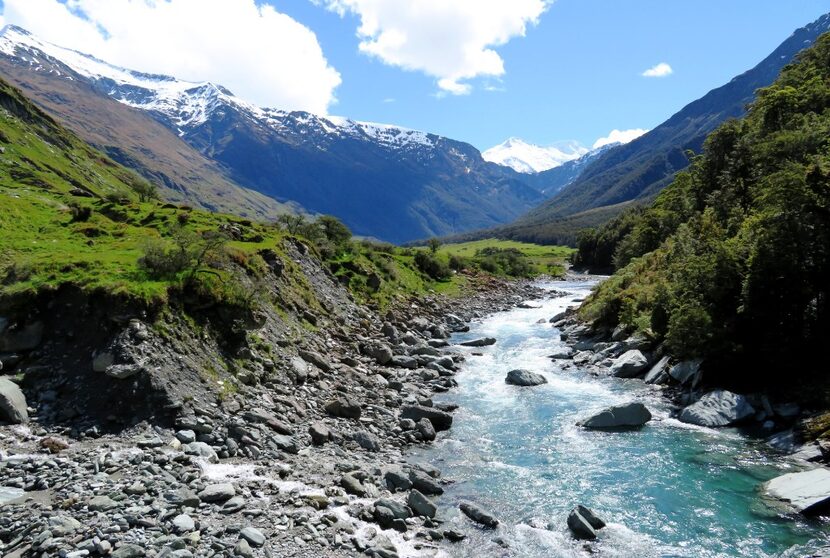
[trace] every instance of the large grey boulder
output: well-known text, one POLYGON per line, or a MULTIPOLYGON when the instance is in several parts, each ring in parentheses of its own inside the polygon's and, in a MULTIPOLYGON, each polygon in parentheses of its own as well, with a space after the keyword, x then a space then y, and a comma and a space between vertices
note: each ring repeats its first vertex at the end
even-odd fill
POLYGON ((547 383, 547 381, 545 377, 539 374, 523 369, 510 370, 505 379, 506 383, 511 385, 528 387, 526 386, 535 386, 547 383))
POLYGON ((451 427, 453 419, 451 414, 432 407, 428 407, 417 405, 407 405, 402 407, 400 415, 400 419, 411 419, 417 423, 424 418, 428 419, 432 424, 436 431, 442 431, 447 430, 451 427))
POLYGON ((830 469, 822 467, 806 471, 786 474, 770 480, 765 486, 767 494, 771 497, 787 504, 798 512, 807 515, 813 515, 827 512, 830 508, 830 469))
POLYGON ((0 377, 0 419, 15 424, 24 423, 28 421, 28 416, 27 403, 24 395, 18 385, 7 378, 0 377))
POLYGON ((588 520, 588 519, 581 514, 578 509, 574 509, 569 514, 567 520, 567 525, 573 536, 579 540, 593 540, 597 538, 597 535, 595 529, 588 520))
POLYGON ((680 413, 679 420, 686 423, 709 427, 720 427, 732 425, 755 414, 755 410, 744 396, 724 390, 717 390, 708 393, 695 403, 684 408, 680 413))
POLYGON ((641 351, 634 349, 627 351, 615 359, 610 368, 610 372, 613 376, 623 378, 634 378, 639 376, 645 371, 648 366, 648 360, 641 351))
POLYGON ((690 384, 693 386, 698 383, 700 376, 700 372, 701 360, 687 360, 674 365, 670 369, 668 373, 675 381, 682 385, 690 384))
POLYGON ((642 403, 634 402, 626 404, 610 407, 578 423, 578 425, 588 429, 615 429, 634 428, 639 427, 647 423, 652 417, 650 412, 642 403))
POLYGON ((407 503, 416 515, 432 518, 436 516, 437 508, 429 499, 416 489, 413 489, 409 494, 407 499, 407 503))
POLYGON ((359 419, 362 413, 362 409, 360 403, 351 397, 345 396, 340 396, 330 401, 324 407, 329 414, 338 417, 352 419, 359 419))

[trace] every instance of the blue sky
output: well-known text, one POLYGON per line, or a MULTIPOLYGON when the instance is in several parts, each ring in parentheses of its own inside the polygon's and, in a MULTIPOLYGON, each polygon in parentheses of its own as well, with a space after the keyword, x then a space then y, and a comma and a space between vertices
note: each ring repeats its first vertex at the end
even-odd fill
POLYGON ((0 22, 21 24, 45 40, 93 54, 112 63, 143 71, 165 73, 193 81, 208 80, 223 84, 242 97, 262 105, 320 112, 420 129, 467 141, 483 150, 513 136, 544 146, 571 139, 588 146, 615 129, 653 128, 683 106, 755 65, 796 29, 830 11, 830 0, 502 0, 154 0, 0 0, 0 22), (671 66, 672 73, 663 77, 644 77, 642 72, 661 63, 671 66))
POLYGON ((830 10, 830 0, 700 0, 689 2, 669 0, 558 0, 541 16, 538 25, 529 27, 525 37, 517 37, 498 49, 505 63, 505 73, 500 80, 499 91, 485 91, 478 81, 469 95, 436 97, 435 80, 420 73, 405 71, 358 52, 355 30, 359 20, 353 15, 339 16, 304 1, 274 1, 276 6, 314 30, 330 62, 341 73, 343 81, 336 92, 338 102, 330 111, 358 119, 388 122, 421 129, 468 141, 483 150, 513 135, 541 145, 572 139, 588 145, 613 129, 653 128, 685 105, 758 63, 794 31, 830 10), (663 78, 644 78, 641 72, 663 61, 673 67, 673 74, 663 78))

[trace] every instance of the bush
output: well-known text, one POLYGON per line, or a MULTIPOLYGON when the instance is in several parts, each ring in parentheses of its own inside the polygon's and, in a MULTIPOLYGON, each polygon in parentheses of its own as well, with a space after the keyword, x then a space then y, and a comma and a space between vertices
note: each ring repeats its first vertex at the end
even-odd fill
POLYGON ((432 279, 438 281, 448 280, 452 274, 448 265, 435 256, 423 251, 418 251, 415 255, 414 260, 415 264, 420 271, 432 279))

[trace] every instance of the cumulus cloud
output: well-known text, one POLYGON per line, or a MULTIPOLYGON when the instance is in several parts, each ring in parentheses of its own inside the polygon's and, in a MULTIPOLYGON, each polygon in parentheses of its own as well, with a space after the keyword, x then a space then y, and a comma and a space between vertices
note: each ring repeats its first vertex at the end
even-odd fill
POLYGON ((644 71, 641 75, 644 77, 665 77, 671 75, 673 71, 672 67, 668 63, 662 62, 644 71))
POLYGON ((269 5, 260 5, 253 0, 3 0, 2 21, 22 26, 47 41, 94 55, 108 62, 140 71, 169 74, 186 80, 215 82, 224 85, 240 96, 263 106, 324 113, 335 100, 335 90, 342 80, 339 73, 329 65, 313 31, 269 5))
POLYGON ((481 76, 496 77, 505 74, 504 61, 493 48, 503 45, 513 38, 524 36, 529 25, 535 25, 552 0, 377 0, 312 0, 342 15, 353 13, 361 19, 357 32, 360 52, 377 58, 387 64, 412 71, 419 71, 435 78, 442 93, 460 95, 469 93, 472 87, 468 80, 481 76))
POLYGON ((610 132, 608 136, 597 139, 593 146, 594 149, 602 147, 606 145, 617 143, 624 144, 628 143, 648 132, 650 130, 642 129, 637 129, 621 130, 615 129, 610 132))

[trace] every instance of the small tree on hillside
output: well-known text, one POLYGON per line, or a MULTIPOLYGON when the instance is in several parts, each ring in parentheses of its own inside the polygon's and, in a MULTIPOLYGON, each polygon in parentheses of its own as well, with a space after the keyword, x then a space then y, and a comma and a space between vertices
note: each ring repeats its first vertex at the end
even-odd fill
POLYGON ((427 244, 432 254, 436 254, 439 248, 441 247, 442 243, 438 238, 433 237, 428 240, 427 244))

